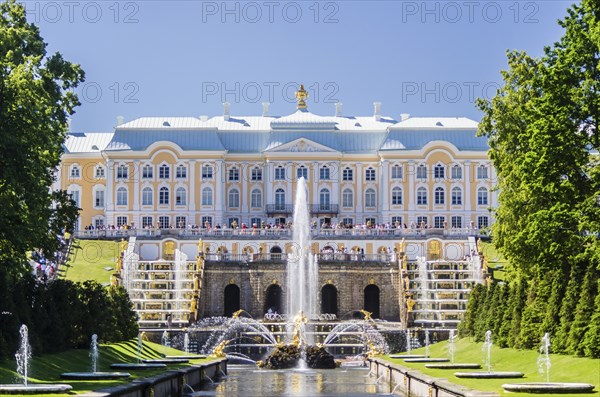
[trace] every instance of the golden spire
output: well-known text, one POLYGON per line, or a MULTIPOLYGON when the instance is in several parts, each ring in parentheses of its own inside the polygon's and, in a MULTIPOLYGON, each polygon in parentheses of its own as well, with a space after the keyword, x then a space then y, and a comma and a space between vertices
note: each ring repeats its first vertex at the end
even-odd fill
POLYGON ((308 98, 308 93, 304 88, 303 84, 301 84, 299 89, 295 94, 297 102, 297 108, 300 109, 306 109, 307 107, 305 100, 308 98))

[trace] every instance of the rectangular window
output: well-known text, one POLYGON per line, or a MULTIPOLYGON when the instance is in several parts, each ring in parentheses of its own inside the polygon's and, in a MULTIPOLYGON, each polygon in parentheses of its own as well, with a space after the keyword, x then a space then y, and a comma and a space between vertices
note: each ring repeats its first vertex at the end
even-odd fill
POLYGON ((261 222, 262 222, 261 218, 250 218, 250 226, 253 228, 260 228, 261 226, 261 222))
POLYGON ((117 179, 127 179, 128 177, 128 167, 124 165, 120 165, 117 169, 117 179))
POLYGON ((275 170, 275 180, 285 180, 285 168, 281 167, 277 167, 275 170))
POLYGON ((421 165, 417 167, 416 178, 426 180, 427 178, 427 169, 425 165, 421 165))
POLYGON ((104 178, 105 176, 105 171, 104 167, 100 166, 99 165, 96 169, 96 173, 95 177, 98 178, 104 178))
POLYGON ((437 229, 444 228, 445 217, 443 216, 435 216, 434 219, 434 228, 439 228, 437 229))
POLYGON ((104 207, 104 190, 99 190, 95 192, 95 207, 104 207))
POLYGON ((187 221, 185 216, 177 216, 176 219, 176 227, 181 229, 186 228, 186 225, 187 221))
POLYGON ((127 216, 117 216, 116 221, 117 219, 117 227, 123 226, 128 224, 127 223, 128 219, 127 216))
POLYGON ((262 170, 258 168, 253 168, 251 171, 251 180, 254 181, 261 181, 262 179, 262 170))
POLYGON ((142 219, 142 227, 145 228, 151 228, 154 226, 153 223, 153 217, 151 216, 143 216, 142 219))
POLYGON ((391 219, 392 226, 397 227, 401 227, 403 226, 402 217, 400 216, 393 216, 391 219))
POLYGON ((70 198, 74 201, 77 207, 80 207, 80 198, 79 191, 77 190, 73 191, 72 190, 69 194, 70 198))
POLYGON ((327 167, 323 167, 321 168, 320 169, 320 180, 329 180, 330 178, 330 169, 327 167))
POLYGON ((160 216, 159 219, 159 228, 162 229, 168 229, 170 226, 170 217, 168 216, 160 216))
POLYGON ((392 167, 391 174, 391 179, 402 179, 403 177, 403 170, 401 166, 397 165, 396 165, 392 167))
POLYGON ((180 179, 184 179, 187 178, 187 167, 181 165, 176 168, 176 178, 180 179))
POLYGON ((203 216, 201 220, 202 220, 202 224, 201 226, 205 228, 212 227, 212 217, 210 216, 203 216))
POLYGON ((345 168, 343 171, 343 180, 346 181, 352 181, 353 179, 353 170, 349 168, 345 168))
POLYGON ((308 179, 308 169, 304 167, 301 167, 297 169, 297 179, 299 179, 302 177, 304 177, 307 181, 308 179))
POLYGON ((159 178, 162 179, 169 179, 170 177, 170 167, 166 165, 163 165, 159 167, 159 178))
POLYGON ((239 181, 239 170, 235 167, 229 170, 229 181, 239 181))
POLYGON ((418 227, 422 227, 424 225, 426 226, 428 223, 428 217, 426 216, 418 216, 417 219, 417 225, 418 227))
POLYGON ((462 179, 462 168, 458 165, 456 165, 451 168, 451 178, 454 180, 458 180, 462 179))
POLYGON ((477 168, 477 179, 487 179, 488 177, 488 169, 486 166, 482 165, 477 168))
POLYGON ((79 167, 75 166, 73 166, 71 170, 70 178, 79 178, 80 176, 80 171, 79 167))
POLYGON ((462 217, 458 216, 452 216, 451 219, 451 227, 454 228, 462 228, 462 217))
POLYGON ((97 218, 96 220, 95 218, 95 223, 94 225, 96 229, 100 229, 104 227, 104 219, 102 218, 97 218))
POLYGON ((489 220, 488 216, 479 216, 478 219, 478 228, 481 229, 487 228, 489 225, 489 220))
POLYGON ((203 165, 202 168, 202 178, 205 179, 213 179, 213 167, 208 165, 203 165))
POLYGON ((149 179, 153 178, 153 170, 152 166, 148 165, 147 165, 143 167, 142 172, 142 178, 145 179, 149 179))
POLYGON ((353 218, 343 218, 342 223, 347 226, 352 226, 353 224, 353 218))
POLYGON ((368 181, 375 181, 376 179, 376 174, 375 169, 371 168, 368 168, 365 172, 365 180, 368 181))
POLYGON ((365 223, 374 227, 376 224, 376 218, 370 217, 366 218, 365 219, 365 223))

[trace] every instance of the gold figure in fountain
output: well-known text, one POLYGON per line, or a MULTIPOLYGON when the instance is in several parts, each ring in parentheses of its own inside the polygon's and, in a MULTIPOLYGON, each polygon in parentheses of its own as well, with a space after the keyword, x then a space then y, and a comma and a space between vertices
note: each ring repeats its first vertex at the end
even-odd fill
POLYGON ((364 321, 369 321, 373 322, 374 320, 372 318, 372 312, 367 311, 363 309, 362 309, 358 311, 364 315, 364 321))
POLYGON ((240 309, 238 310, 232 314, 232 318, 235 318, 236 319, 240 317, 240 315, 245 311, 242 309, 240 309))
POLYGON ((300 346, 303 342, 301 332, 302 328, 308 321, 307 317, 304 315, 303 311, 299 311, 301 312, 296 316, 294 323, 294 331, 292 340, 292 344, 296 346, 300 346))
POLYGON ((215 358, 221 358, 226 357, 226 353, 224 351, 225 348, 230 341, 228 340, 224 340, 218 344, 213 350, 212 355, 211 353, 210 357, 215 358))
POLYGON ((367 353, 367 357, 371 358, 372 357, 384 354, 384 353, 380 348, 375 346, 375 344, 371 341, 368 342, 369 347, 369 351, 367 353))

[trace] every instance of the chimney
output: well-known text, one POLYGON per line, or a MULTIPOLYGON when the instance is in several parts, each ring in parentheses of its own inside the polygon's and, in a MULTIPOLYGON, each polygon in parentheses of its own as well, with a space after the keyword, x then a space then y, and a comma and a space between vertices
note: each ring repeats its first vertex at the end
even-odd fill
POLYGON ((400 113, 400 121, 405 121, 410 118, 410 114, 406 113, 402 113, 401 115, 400 113))
POLYGON ((375 102, 373 103, 374 107, 374 117, 376 121, 379 121, 381 118, 381 102, 375 102))
POLYGON ((124 122, 124 117, 122 116, 117 116, 117 126, 119 126, 123 124, 124 122))
POLYGON ((269 109, 270 103, 268 102, 263 102, 262 105, 263 110, 262 115, 263 117, 268 116, 269 109))
POLYGON ((224 102, 223 105, 223 112, 224 120, 227 121, 230 119, 230 103, 228 102, 224 102))
POLYGON ((336 102, 335 105, 335 116, 337 117, 341 117, 342 115, 342 110, 343 104, 340 102, 336 102))

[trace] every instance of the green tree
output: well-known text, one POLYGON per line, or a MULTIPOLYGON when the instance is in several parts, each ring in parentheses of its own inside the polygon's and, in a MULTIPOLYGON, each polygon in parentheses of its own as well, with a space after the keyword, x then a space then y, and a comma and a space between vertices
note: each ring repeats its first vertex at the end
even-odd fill
POLYGON ((583 355, 585 346, 581 343, 584 336, 588 330, 590 325, 590 321, 594 312, 594 300, 598 292, 597 288, 598 280, 598 272, 593 264, 591 265, 586 273, 581 290, 581 294, 575 312, 575 314, 570 331, 568 341, 568 352, 579 355, 583 355))
MULTIPOLYGON (((589 327, 587 331, 584 336, 582 343, 582 347, 585 355, 591 357, 596 358, 600 358, 600 292, 595 297, 594 312, 590 321, 589 327)), ((597 285, 598 291, 600 291, 600 285, 597 285)), ((600 284, 600 281, 597 282, 600 284)))
POLYGON ((26 253, 34 248, 40 248, 46 252, 55 252, 58 243, 56 237, 63 229, 71 227, 77 215, 77 208, 64 192, 50 192, 54 171, 59 165, 67 130, 67 119, 74 111, 79 102, 72 89, 83 81, 84 74, 80 67, 67 61, 58 53, 48 57, 46 46, 36 26, 27 22, 24 5, 8 0, 0 4, 0 132, 2 136, 0 140, 0 271, 20 272, 26 269, 26 253))

